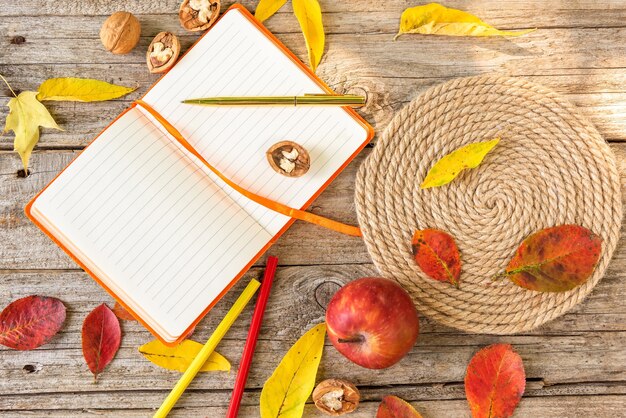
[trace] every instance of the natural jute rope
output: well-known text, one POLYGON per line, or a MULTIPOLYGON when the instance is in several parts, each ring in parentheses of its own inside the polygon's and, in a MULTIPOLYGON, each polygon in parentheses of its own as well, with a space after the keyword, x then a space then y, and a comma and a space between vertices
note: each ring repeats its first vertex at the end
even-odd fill
POLYGON ((590 122, 580 116, 573 106, 548 89, 522 79, 499 76, 480 76, 453 80, 429 89, 395 116, 358 172, 355 199, 359 221, 369 253, 383 276, 395 279, 412 295, 419 311, 443 324, 471 332, 505 334, 530 330, 564 313, 583 300, 604 274, 618 241, 622 215, 620 181, 613 153, 590 122), (520 243, 530 234, 544 228, 567 223, 585 226, 603 238, 602 254, 593 276, 582 286, 564 293, 541 293, 518 288, 507 280, 492 281, 492 276, 503 271, 520 243), (461 288, 426 278, 413 260, 410 243, 414 230, 425 228, 438 228, 451 234, 458 244, 462 260, 461 288), (440 158, 464 144, 501 137, 501 141, 477 169, 463 171, 450 185, 424 190, 418 188, 430 167, 440 158))

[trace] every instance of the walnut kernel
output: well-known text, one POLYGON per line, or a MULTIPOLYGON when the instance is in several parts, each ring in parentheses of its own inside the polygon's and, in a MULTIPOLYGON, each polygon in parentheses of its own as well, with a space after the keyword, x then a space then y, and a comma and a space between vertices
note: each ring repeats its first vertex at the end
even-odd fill
POLYGON ((174 65, 178 57, 180 50, 180 43, 177 37, 173 34, 169 32, 161 32, 155 36, 148 48, 146 59, 149 70, 152 73, 161 73, 166 71, 174 65))
POLYGON ((181 4, 179 10, 179 19, 181 24, 186 30, 193 31, 201 31, 209 28, 215 21, 219 15, 220 7, 220 0, 184 0, 181 4))
POLYGON ((321 411, 328 415, 337 416, 349 413, 356 409, 360 400, 360 394, 357 388, 350 382, 340 379, 328 379, 319 383, 313 392, 312 397, 316 407, 321 411))
POLYGON ((310 158, 308 153, 303 147, 296 143, 291 141, 283 141, 273 145, 266 153, 267 158, 270 165, 274 170, 280 174, 290 177, 299 177, 305 174, 310 169, 310 158))
POLYGON ((106 19, 100 31, 100 38, 102 43, 107 50, 115 54, 125 54, 131 51, 137 44, 139 40, 141 31, 141 25, 135 16, 128 12, 123 11, 119 11, 114 13, 106 19))

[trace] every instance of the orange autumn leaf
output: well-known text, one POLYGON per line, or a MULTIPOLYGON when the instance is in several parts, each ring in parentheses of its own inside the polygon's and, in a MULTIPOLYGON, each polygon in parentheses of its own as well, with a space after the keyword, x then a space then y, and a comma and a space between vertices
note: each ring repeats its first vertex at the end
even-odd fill
POLYGON ((416 230, 412 242, 413 253, 417 264, 423 272, 434 280, 448 282, 458 287, 461 268, 461 262, 458 248, 452 236, 442 231, 435 229, 416 230))
POLYGON ((382 401, 377 411, 376 418, 422 418, 422 416, 408 403, 402 399, 396 396, 385 396, 382 401))
POLYGON ((504 274, 515 284, 526 289, 544 292, 560 292, 572 289, 582 284, 592 275, 601 253, 602 239, 584 227, 576 225, 562 225, 541 230, 525 239, 508 265, 504 274))
POLYGON ((512 415, 524 392, 525 386, 525 373, 521 357, 515 352, 509 344, 494 344, 482 349, 472 357, 467 369, 465 379, 465 387, 466 397, 469 403, 473 418, 506 418, 512 415))
POLYGON ((118 319, 130 321, 137 321, 126 309, 117 302, 116 302, 112 310, 112 311, 118 319))

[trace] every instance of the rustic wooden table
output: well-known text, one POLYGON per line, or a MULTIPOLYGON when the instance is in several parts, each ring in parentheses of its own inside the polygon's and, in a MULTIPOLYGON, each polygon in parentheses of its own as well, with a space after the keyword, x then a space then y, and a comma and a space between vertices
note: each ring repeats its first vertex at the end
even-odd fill
MULTIPOLYGON (((152 338, 139 324, 124 322, 122 348, 95 385, 82 357, 80 329, 84 316, 97 305, 113 300, 25 217, 22 210, 27 201, 78 154, 111 119, 147 90, 157 77, 147 73, 144 54, 153 34, 166 29, 179 35, 185 50, 198 36, 181 29, 176 14, 179 0, 151 1, 0 0, 0 70, 18 90, 33 90, 48 77, 70 76, 93 77, 139 88, 136 92, 120 100, 100 103, 59 103, 48 106, 64 132, 45 130, 32 158, 32 176, 19 178, 20 159, 12 150, 12 134, 0 138, 0 306, 25 295, 38 294, 60 297, 69 308, 65 328, 48 344, 29 353, 0 348, 0 415, 5 416, 69 416, 89 414, 122 417, 151 415, 180 375, 157 368, 140 356, 136 348, 152 338), (97 36, 106 16, 117 10, 129 10, 141 20, 142 36, 139 46, 129 55, 113 55, 104 51, 97 36)), ((626 168, 626 3, 622 0, 450 0, 446 5, 470 10, 501 29, 539 27, 538 31, 517 39, 481 39, 405 36, 393 42, 402 9, 423 2, 403 0, 376 2, 365 0, 337 1, 321 0, 327 35, 327 52, 317 73, 336 90, 369 94, 369 104, 361 112, 381 133, 394 113, 428 87, 455 77, 495 71, 524 77, 548 86, 570 99, 594 122, 617 155, 621 170, 626 168)), ((511 336, 469 335, 422 318, 420 341, 403 361, 388 370, 369 371, 349 363, 328 344, 317 378, 340 377, 354 381, 362 390, 363 403, 354 417, 372 417, 382 396, 393 393, 411 402, 426 417, 469 417, 463 386, 464 369, 475 350, 494 342, 511 342, 524 359, 528 379, 527 388, 516 417, 626 417, 626 246, 620 244, 607 274, 586 301, 565 316, 532 332, 511 336)), ((242 416, 258 416, 258 402, 262 385, 287 349, 309 327, 324 320, 324 308, 331 295, 346 281, 376 273, 362 241, 297 222, 271 250, 281 261, 243 403, 242 416)), ((177 416, 221 416, 225 412, 235 377, 234 373, 204 373, 195 380, 175 410, 177 416)), ((312 205, 311 211, 356 224, 353 200, 354 177, 358 166, 372 149, 368 147, 312 205)), ((288 46, 304 59, 304 43, 289 4, 266 24, 288 46)), ((248 320, 239 320, 218 348, 236 368, 247 332, 248 320)), ((193 338, 205 341, 246 280, 242 282, 200 324, 193 338)), ((0 85, 0 120, 5 121, 9 91, 0 85)), ((251 269, 246 279, 261 275, 261 263, 251 269)), ((253 11, 257 0, 246 0, 244 5, 253 11)), ((309 403, 305 415, 314 416, 317 411, 309 403)))

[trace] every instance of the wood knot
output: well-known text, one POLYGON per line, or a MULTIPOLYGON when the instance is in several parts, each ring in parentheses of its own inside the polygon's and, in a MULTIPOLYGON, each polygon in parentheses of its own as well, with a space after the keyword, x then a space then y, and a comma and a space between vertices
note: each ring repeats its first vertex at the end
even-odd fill
POLYGON ((17 172, 17 177, 20 178, 25 178, 31 175, 32 172, 30 170, 20 169, 17 172))
POLYGON ((326 281, 321 283, 315 288, 314 295, 316 301, 321 308, 325 310, 332 297, 342 286, 341 284, 334 282, 330 281, 326 281))
POLYGON ((25 37, 21 36, 14 36, 10 41, 11 44, 17 45, 25 43, 26 41, 25 37))
POLYGON ((35 363, 37 364, 28 364, 23 367, 23 370, 30 374, 31 373, 36 373, 42 370, 43 369, 43 365, 39 363, 35 363))
POLYGON ((346 94, 352 94, 361 96, 365 97, 365 105, 366 107, 369 102, 369 95, 368 91, 369 90, 364 87, 360 86, 352 86, 348 88, 347 87, 345 95, 346 94))

